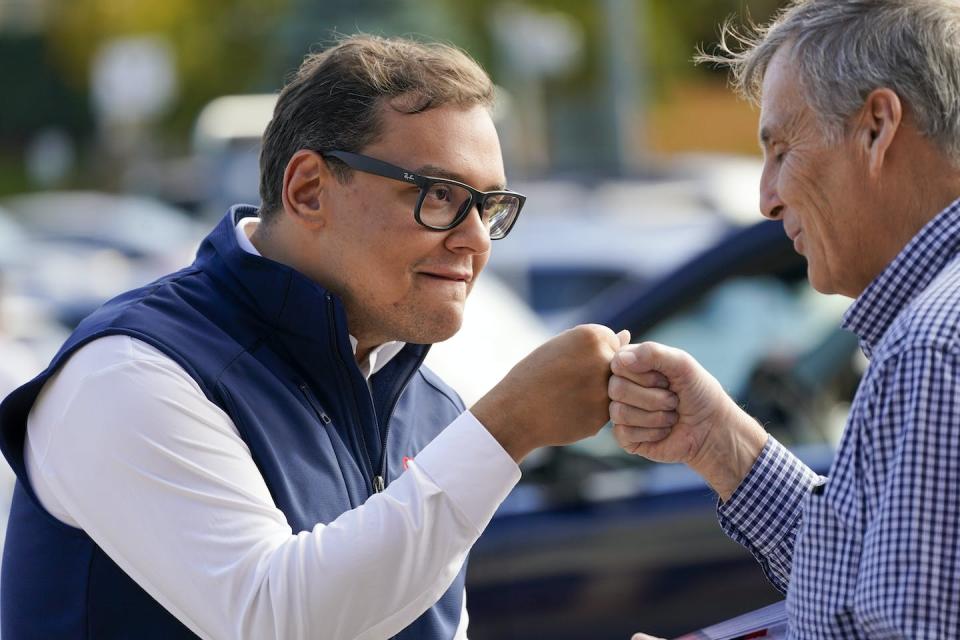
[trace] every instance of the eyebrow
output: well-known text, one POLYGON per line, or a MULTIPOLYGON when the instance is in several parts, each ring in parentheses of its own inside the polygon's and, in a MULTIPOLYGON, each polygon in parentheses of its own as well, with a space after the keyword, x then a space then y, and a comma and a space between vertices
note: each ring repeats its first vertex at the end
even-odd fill
MULTIPOLYGON (((449 171, 434 165, 425 165, 416 169, 415 172, 422 175, 430 177, 442 178, 450 180, 454 180, 466 184, 471 183, 458 173, 449 171)), ((501 191, 506 189, 506 182, 496 184, 480 190, 485 191, 501 191)))

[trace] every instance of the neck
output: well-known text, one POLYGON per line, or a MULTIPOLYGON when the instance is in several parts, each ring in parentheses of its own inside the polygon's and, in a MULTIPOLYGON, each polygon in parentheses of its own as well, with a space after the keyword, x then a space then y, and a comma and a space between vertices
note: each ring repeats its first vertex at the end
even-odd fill
POLYGON ((368 342, 364 343, 358 337, 358 341, 355 353, 355 359, 358 365, 361 364, 367 360, 371 352, 377 345, 368 342))
POLYGON ((285 234, 276 221, 266 222, 262 220, 255 226, 250 238, 251 242, 260 253, 264 257, 299 270, 296 265, 296 261, 289 248, 289 244, 284 239, 285 234))
POLYGON ((899 166, 893 166, 881 180, 872 208, 876 216, 873 222, 884 232, 877 234, 869 234, 873 247, 863 247, 863 255, 874 255, 877 259, 875 265, 863 265, 873 272, 866 279, 865 285, 890 262, 927 223, 960 197, 960 169, 947 161, 941 153, 928 145, 920 149, 918 144, 910 153, 903 153, 899 159, 899 166))
MULTIPOLYGON (((302 239, 303 233, 291 235, 290 229, 283 225, 281 220, 275 220, 267 224, 261 223, 257 225, 250 238, 252 243, 262 256, 290 267, 310 278, 325 288, 330 289, 329 284, 319 280, 305 268, 303 262, 299 257, 302 253, 298 239, 302 239)), ((355 359, 358 365, 366 361, 371 351, 385 341, 378 341, 353 328, 352 334, 358 342, 355 352, 355 359)), ((348 326, 351 326, 349 308, 347 314, 348 326)))
POLYGON ((960 170, 949 167, 942 160, 938 163, 920 163, 897 184, 891 184, 889 189, 885 189, 885 199, 892 211, 888 219, 896 219, 900 222, 894 226, 900 250, 931 220, 960 197, 960 170))

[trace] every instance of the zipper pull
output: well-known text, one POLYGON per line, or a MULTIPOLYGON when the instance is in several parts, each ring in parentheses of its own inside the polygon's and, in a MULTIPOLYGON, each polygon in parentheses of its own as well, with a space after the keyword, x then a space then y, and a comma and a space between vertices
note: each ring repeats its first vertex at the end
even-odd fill
POLYGON ((385 487, 384 478, 380 475, 375 475, 373 483, 373 489, 375 493, 379 493, 384 491, 385 487))

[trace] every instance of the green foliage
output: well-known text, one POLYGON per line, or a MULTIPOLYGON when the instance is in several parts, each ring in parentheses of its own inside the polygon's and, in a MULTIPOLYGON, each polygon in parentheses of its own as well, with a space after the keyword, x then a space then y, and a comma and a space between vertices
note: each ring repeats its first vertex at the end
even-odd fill
MULTIPOLYGON (((278 90, 308 51, 321 48, 336 35, 365 31, 387 35, 408 35, 448 41, 465 48, 487 68, 497 82, 509 84, 510 61, 498 49, 491 30, 494 18, 512 5, 567 15, 581 30, 583 49, 570 69, 544 80, 539 88, 552 127, 564 129, 606 118, 610 92, 607 12, 613 0, 153 0, 51 0, 44 32, 24 37, 0 32, 0 59, 16 63, 0 65, 0 80, 8 91, 0 106, 0 140, 10 149, 21 147, 35 132, 52 125, 66 130, 81 140, 90 137, 93 127, 88 98, 91 62, 101 45, 113 38, 140 35, 165 37, 174 52, 178 83, 177 100, 161 125, 162 147, 184 149, 190 128, 202 106, 218 95, 278 90)), ((635 41, 627 48, 636 55, 632 69, 637 75, 641 101, 655 101, 676 82, 706 73, 722 79, 724 72, 694 66, 691 59, 698 44, 709 47, 717 38, 719 24, 729 16, 750 16, 759 23, 768 19, 786 0, 619 0, 633 3, 635 41)))
POLYGON ((131 0, 71 0, 61 2, 50 15, 52 22, 47 32, 48 44, 63 75, 76 86, 85 87, 89 80, 90 63, 99 47, 111 38, 134 35, 157 35, 167 39, 175 52, 179 86, 179 99, 168 121, 175 129, 183 131, 187 129, 201 106, 216 96, 250 90, 257 85, 262 70, 272 59, 270 45, 287 0, 167 0, 161 2, 138 2, 131 0))
MULTIPOLYGON (((784 4, 785 0, 625 0, 632 3, 637 22, 635 26, 637 59, 646 61, 640 70, 645 76, 648 91, 654 92, 678 78, 701 73, 711 73, 722 77, 722 71, 697 68, 691 60, 698 46, 710 47, 718 38, 720 24, 730 16, 739 21, 752 20, 759 23, 765 22, 784 4)), ((549 80, 547 90, 553 95, 574 95, 594 90, 605 80, 604 69, 606 52, 605 11, 607 2, 600 0, 532 0, 492 3, 487 0, 439 0, 454 13, 467 32, 485 34, 485 40, 471 47, 470 51, 496 75, 503 61, 496 55, 489 28, 492 14, 512 4, 517 4, 546 12, 560 12, 572 18, 581 28, 585 40, 583 56, 578 65, 563 77, 549 80)))
POLYGON ((45 128, 56 127, 77 134, 87 131, 91 123, 85 93, 67 84, 50 61, 42 39, 35 35, 8 35, 0 39, 0 60, 5 61, 0 66, 0 87, 4 87, 4 96, 0 110, 0 139, 9 144, 19 145, 25 142, 35 133, 45 128))

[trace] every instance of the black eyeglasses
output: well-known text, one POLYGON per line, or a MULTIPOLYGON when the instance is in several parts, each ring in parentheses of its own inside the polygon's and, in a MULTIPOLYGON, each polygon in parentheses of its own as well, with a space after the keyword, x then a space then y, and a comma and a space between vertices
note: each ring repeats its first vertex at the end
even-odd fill
POLYGON ((454 228, 464 220, 475 206, 492 240, 502 239, 510 232, 526 199, 524 195, 509 191, 498 191, 482 192, 464 183, 444 178, 424 176, 371 157, 350 152, 334 150, 320 153, 324 157, 335 158, 353 169, 419 186, 420 192, 414 211, 415 221, 431 230, 444 231, 454 228))

